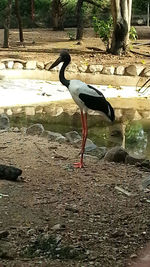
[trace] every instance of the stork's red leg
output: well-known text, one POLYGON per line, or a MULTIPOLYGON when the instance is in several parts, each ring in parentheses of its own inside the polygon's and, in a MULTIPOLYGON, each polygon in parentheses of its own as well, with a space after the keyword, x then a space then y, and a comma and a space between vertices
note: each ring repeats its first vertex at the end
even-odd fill
POLYGON ((88 132, 87 123, 87 113, 83 114, 82 110, 81 112, 81 116, 82 128, 82 142, 81 151, 81 155, 80 162, 76 163, 74 163, 74 167, 81 168, 83 167, 83 158, 84 154, 85 146, 86 141, 88 132))

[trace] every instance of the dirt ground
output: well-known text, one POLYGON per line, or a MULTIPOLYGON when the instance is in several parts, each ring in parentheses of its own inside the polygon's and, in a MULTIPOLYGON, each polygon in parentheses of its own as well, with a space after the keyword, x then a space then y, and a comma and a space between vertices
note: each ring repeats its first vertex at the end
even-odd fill
MULTIPOLYGON (((1 164, 12 165, 22 169, 22 178, 15 182, 0 179, 0 267, 7 266, 13 267, 44 266, 69 267, 75 266, 80 267, 96 266, 105 267, 118 267, 133 266, 133 262, 141 256, 141 249, 149 243, 150 239, 150 193, 141 191, 141 182, 146 173, 142 170, 134 166, 104 162, 91 157, 86 157, 84 169, 72 169, 72 163, 78 159, 79 149, 69 144, 61 144, 54 142, 48 142, 46 138, 27 136, 19 132, 0 132, 0 142, 1 164), (116 185, 130 192, 129 196, 118 191, 116 185)), ((19 45, 17 40, 18 34, 16 30, 11 30, 10 49, 0 49, 0 59, 8 58, 33 59, 46 62, 54 59, 62 48, 69 48, 74 61, 99 62, 109 64, 113 64, 134 62, 149 61, 149 57, 145 57, 130 53, 125 57, 111 56, 104 53, 104 47, 98 38, 95 38, 92 32, 86 32, 82 46, 77 45, 75 41, 68 41, 67 31, 58 33, 46 30, 25 30, 25 47, 19 45), (101 51, 86 48, 91 47, 102 49, 101 51)), ((148 45, 139 46, 140 53, 149 54, 148 45)), ((2 47, 2 31, 0 31, 0 45, 2 47)), ((147 43, 147 40, 139 40, 139 42, 147 43)))
POLYGON ((100 266, 113 267, 133 266, 129 264, 137 258, 140 249, 148 243, 150 239, 150 197, 149 192, 144 193, 140 188, 144 173, 143 171, 133 166, 98 161, 90 157, 85 157, 85 169, 73 169, 71 166, 78 158, 79 149, 69 144, 60 144, 56 142, 48 142, 46 138, 34 136, 27 136, 20 133, 6 132, 2 132, 0 136, 1 164, 12 165, 22 169, 22 177, 18 182, 13 182, 6 180, 0 180, 0 192, 1 196, 0 201, 0 266, 62 266, 66 267, 77 266, 100 266), (131 197, 117 190, 114 186, 119 186, 131 193, 131 197), (52 238, 57 242, 55 250, 51 251, 51 241, 52 238))
POLYGON ((75 29, 65 29, 65 31, 56 32, 48 29, 28 29, 24 30, 24 43, 23 45, 19 43, 19 37, 18 30, 14 29, 10 31, 10 49, 3 49, 3 30, 0 30, 0 60, 6 58, 12 58, 26 60, 34 60, 41 61, 45 63, 52 61, 58 56, 59 52, 63 49, 67 49, 70 51, 72 58, 72 62, 80 64, 87 64, 89 63, 111 65, 128 65, 134 63, 149 64, 150 60, 150 54, 149 49, 150 43, 149 39, 150 35, 150 27, 137 27, 137 31, 139 38, 137 41, 131 43, 130 47, 132 51, 125 56, 116 56, 105 53, 105 47, 103 43, 100 38, 96 37, 92 29, 84 29, 84 35, 83 42, 79 46, 75 40, 71 41, 69 39, 69 34, 70 32, 74 34, 76 33, 75 29))

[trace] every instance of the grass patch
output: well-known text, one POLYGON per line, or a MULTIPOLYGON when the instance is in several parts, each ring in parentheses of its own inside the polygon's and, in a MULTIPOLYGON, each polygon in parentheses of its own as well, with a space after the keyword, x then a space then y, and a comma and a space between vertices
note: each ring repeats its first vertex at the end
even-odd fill
POLYGON ((32 258, 42 256, 53 259, 70 260, 70 259, 79 260, 85 258, 84 252, 81 248, 79 249, 72 246, 62 245, 60 240, 58 241, 55 237, 51 236, 46 236, 39 235, 36 240, 26 248, 24 253, 22 255, 28 258, 32 258))

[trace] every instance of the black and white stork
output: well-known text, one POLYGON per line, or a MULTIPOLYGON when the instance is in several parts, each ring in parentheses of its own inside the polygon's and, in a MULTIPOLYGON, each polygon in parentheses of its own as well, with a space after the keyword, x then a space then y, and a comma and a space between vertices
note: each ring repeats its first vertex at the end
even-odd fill
POLYGON ((60 63, 63 62, 63 64, 60 70, 59 75, 60 82, 65 86, 67 87, 72 97, 75 102, 79 107, 81 112, 82 132, 82 144, 80 162, 76 163, 74 163, 74 166, 78 168, 82 168, 83 166, 83 158, 85 147, 85 145, 88 133, 87 120, 87 113, 88 109, 94 110, 99 112, 108 119, 113 122, 115 118, 114 111, 112 107, 109 102, 105 99, 104 95, 97 89, 92 86, 85 83, 79 80, 67 80, 65 77, 64 73, 66 68, 70 62, 71 58, 67 50, 63 50, 60 54, 59 58, 50 66, 49 70, 53 69, 55 67, 60 63))

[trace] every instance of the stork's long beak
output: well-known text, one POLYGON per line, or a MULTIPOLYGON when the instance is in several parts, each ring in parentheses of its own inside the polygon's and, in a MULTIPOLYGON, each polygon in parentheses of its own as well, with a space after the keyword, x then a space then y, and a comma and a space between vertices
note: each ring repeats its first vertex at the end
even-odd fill
POLYGON ((49 70, 53 69, 55 67, 60 63, 62 62, 61 59, 61 57, 60 57, 50 66, 49 70))

